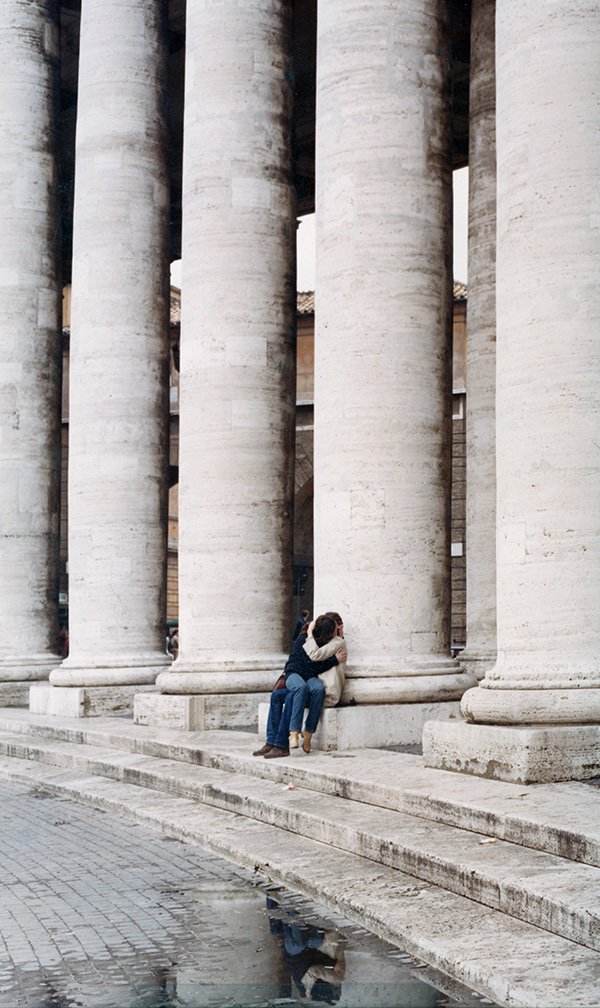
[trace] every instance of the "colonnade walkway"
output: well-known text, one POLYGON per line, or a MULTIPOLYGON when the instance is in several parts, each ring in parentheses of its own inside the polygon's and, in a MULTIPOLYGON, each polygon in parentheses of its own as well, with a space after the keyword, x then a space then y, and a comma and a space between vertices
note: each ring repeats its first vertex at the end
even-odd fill
POLYGON ((39 786, 207 848, 325 904, 502 1005, 590 1007, 600 1005, 600 789, 593 783, 513 784, 427 768, 420 756, 374 749, 296 754, 271 762, 251 755, 260 743, 257 734, 229 731, 187 732, 136 725, 127 718, 96 718, 91 721, 34 715, 23 709, 0 710, 0 776, 39 786))

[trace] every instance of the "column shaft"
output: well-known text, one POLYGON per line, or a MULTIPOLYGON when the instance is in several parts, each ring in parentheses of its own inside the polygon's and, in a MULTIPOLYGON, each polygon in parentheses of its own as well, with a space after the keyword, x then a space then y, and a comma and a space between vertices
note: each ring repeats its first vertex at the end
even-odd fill
POLYGON ((60 302, 59 231, 56 207, 57 167, 55 154, 57 75, 59 49, 58 6, 53 0, 5 0, 0 6, 0 121, 2 125, 0 261, 0 328, 3 362, 0 372, 0 569, 3 575, 0 596, 0 624, 4 645, 0 665, 0 682, 44 679, 57 660, 58 570, 58 521, 60 478, 60 302))
POLYGON ((498 661, 478 689, 466 695, 463 706, 469 719, 495 723, 600 722, 600 584, 598 400, 600 305, 600 228, 597 210, 600 158, 600 2, 555 0, 546 5, 499 5, 497 23, 498 177, 498 225, 497 462, 498 484, 498 661))
POLYGON ((159 677, 164 692, 248 691, 272 686, 272 667, 280 667, 291 628, 294 407, 295 207, 291 178, 290 125, 292 90, 289 64, 290 8, 283 0, 234 0, 225 7, 206 0, 188 0, 187 15, 180 441, 180 655, 172 671, 159 677))
POLYGON ((70 409, 69 524, 70 656, 51 677, 52 684, 87 686, 152 682, 165 659, 164 646, 166 543, 168 264, 166 251, 167 189, 164 113, 165 6, 162 0, 83 0, 76 156, 70 409))
MULTIPOLYGON (((315 610, 336 609, 344 616, 353 654, 345 697, 366 701, 434 699, 443 688, 440 678, 426 674, 452 668, 449 658, 450 307, 451 176, 449 154, 448 73, 444 4, 413 0, 400 4, 388 0, 348 5, 344 0, 329 0, 319 13, 317 104, 317 249, 315 382, 315 610), (405 685, 370 678, 413 676, 413 693, 405 685)), ((458 697, 468 684, 458 675, 448 698, 458 697)))
POLYGON ((460 660, 480 678, 494 664, 496 648, 496 467, 495 463, 496 265, 496 235, 495 0, 473 0, 471 19, 470 111, 469 134, 469 269, 467 323, 467 500, 467 647, 460 660))

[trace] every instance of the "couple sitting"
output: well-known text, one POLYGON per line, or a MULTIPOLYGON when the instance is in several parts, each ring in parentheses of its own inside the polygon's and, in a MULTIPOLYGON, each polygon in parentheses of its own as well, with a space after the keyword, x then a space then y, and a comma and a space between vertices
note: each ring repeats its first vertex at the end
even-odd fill
POLYGON ((344 681, 344 665, 347 659, 347 650, 343 635, 343 622, 339 614, 330 612, 320 616, 301 632, 296 639, 282 676, 283 683, 278 682, 271 696, 265 745, 253 753, 254 756, 263 756, 268 759, 289 756, 291 748, 298 748, 305 708, 309 708, 304 730, 302 748, 305 753, 310 753, 312 736, 316 729, 326 697, 326 687, 319 675, 336 668, 335 681, 328 687, 332 705, 339 701, 344 681))

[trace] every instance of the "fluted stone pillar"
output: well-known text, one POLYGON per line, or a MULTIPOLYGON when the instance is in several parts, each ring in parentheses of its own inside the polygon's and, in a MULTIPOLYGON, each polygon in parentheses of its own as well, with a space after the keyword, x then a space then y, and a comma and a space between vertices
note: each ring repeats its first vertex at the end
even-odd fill
POLYGON ((188 0, 187 19, 184 171, 180 450, 180 649, 178 661, 157 680, 163 694, 178 694, 186 699, 146 698, 143 711, 136 703, 136 719, 145 720, 151 707, 162 721, 173 710, 178 724, 201 727, 208 703, 215 716, 211 724, 251 723, 257 720, 257 702, 270 690, 285 660, 291 629, 294 405, 295 211, 291 174, 290 127, 292 89, 289 59, 291 6, 283 0, 235 0, 225 5, 206 0, 188 0))
POLYGON ((27 703, 28 682, 46 678, 57 661, 58 603, 58 520, 60 477, 60 287, 58 220, 56 209, 57 173, 55 150, 57 65, 59 52, 58 5, 52 0, 5 0, 0 6, 0 117, 2 144, 0 163, 0 339, 3 353, 0 371, 0 564, 2 582, 0 594, 0 627, 3 645, 0 661, 0 705, 27 703))
POLYGON ((517 780, 532 781, 592 776, 600 771, 600 596, 600 452, 599 443, 600 219, 598 197, 600 162, 600 7, 599 0, 557 0, 543 5, 497 5, 497 149, 498 153, 497 370, 498 660, 478 687, 464 695, 463 710, 470 723, 459 738, 438 724, 428 745, 430 763, 517 780))
MULTIPOLYGON (((70 655, 50 677, 54 687, 102 687, 84 702, 85 713, 103 712, 102 703, 119 710, 138 684, 151 684, 168 659, 164 653, 166 538, 168 270, 166 235, 168 196, 165 162, 164 97, 164 3, 153 0, 84 0, 82 7, 76 163, 70 382, 69 550, 70 655)), ((81 691, 73 699, 60 689, 65 706, 50 698, 51 710, 81 708, 81 691)))
POLYGON ((333 608, 343 615, 352 653, 344 699, 364 704, 455 702, 474 681, 449 659, 449 648, 450 310, 451 171, 449 153, 448 78, 445 6, 442 2, 371 0, 349 6, 344 0, 328 0, 319 11, 317 103, 317 258, 315 362, 315 612, 333 608))
POLYGON ((469 272, 467 318, 467 413, 466 417, 467 467, 466 494, 467 540, 467 646, 460 661, 480 679, 494 665, 496 650, 496 471, 495 456, 496 272, 495 14, 496 0, 473 0, 471 19, 470 106, 469 139, 469 272))

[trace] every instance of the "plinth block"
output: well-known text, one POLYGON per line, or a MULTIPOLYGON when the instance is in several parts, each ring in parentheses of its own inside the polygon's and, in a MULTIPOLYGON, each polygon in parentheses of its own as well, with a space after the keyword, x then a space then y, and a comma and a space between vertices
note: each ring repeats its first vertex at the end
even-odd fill
POLYGON ((500 726, 468 723, 463 720, 459 723, 431 721, 425 725, 423 733, 423 751, 425 766, 520 784, 545 783, 572 780, 582 780, 600 775, 600 725, 500 726))
MULTIPOLYGON (((370 704, 324 709, 316 732, 312 741, 313 748, 326 751, 406 744, 420 744, 424 723, 432 718, 460 719, 460 702, 443 702, 438 703, 386 704, 370 704)), ((269 704, 261 703, 259 707, 259 734, 265 738, 269 704)))
POLYGON ((125 685, 98 687, 59 687, 46 683, 41 683, 30 686, 29 697, 29 705, 31 713, 80 718, 132 714, 135 695, 143 691, 156 691, 155 685, 125 685))
POLYGON ((270 693, 261 693, 218 695, 192 695, 149 693, 141 693, 136 696, 134 704, 134 722, 141 725, 191 731, 240 728, 256 731, 257 725, 258 705, 269 699, 270 693))
POLYGON ((31 685, 30 681, 12 682, 0 682, 0 708, 11 707, 28 707, 29 703, 29 696, 31 685))

